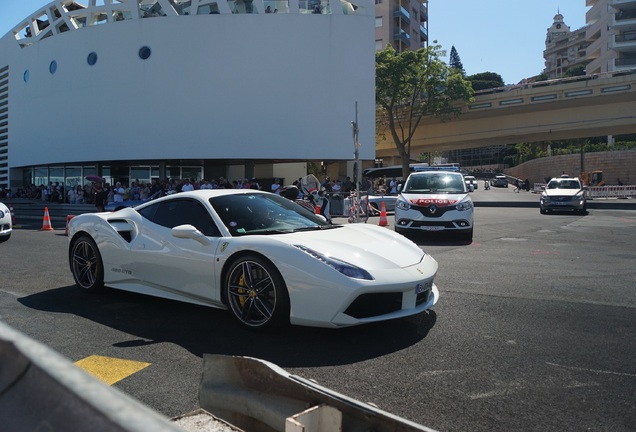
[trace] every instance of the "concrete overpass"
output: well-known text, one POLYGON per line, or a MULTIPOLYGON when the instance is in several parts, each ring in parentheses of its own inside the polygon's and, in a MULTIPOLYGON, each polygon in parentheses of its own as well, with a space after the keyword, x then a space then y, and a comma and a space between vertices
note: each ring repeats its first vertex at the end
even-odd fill
MULTIPOLYGON (((432 118, 423 119, 414 136, 410 153, 414 157, 425 152, 484 147, 493 145, 570 139, 636 133, 636 70, 625 71, 510 86, 480 92, 475 95, 475 101, 464 107, 459 118, 445 122, 432 118)), ((376 143, 376 157, 387 159, 398 155, 389 133, 384 138, 378 135, 376 143)))

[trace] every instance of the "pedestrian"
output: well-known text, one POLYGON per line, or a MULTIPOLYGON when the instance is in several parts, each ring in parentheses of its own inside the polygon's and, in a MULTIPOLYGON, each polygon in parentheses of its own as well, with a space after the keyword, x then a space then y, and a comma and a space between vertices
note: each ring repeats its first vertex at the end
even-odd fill
POLYGON ((98 212, 103 212, 106 201, 106 193, 101 182, 93 182, 92 193, 94 202, 98 212))

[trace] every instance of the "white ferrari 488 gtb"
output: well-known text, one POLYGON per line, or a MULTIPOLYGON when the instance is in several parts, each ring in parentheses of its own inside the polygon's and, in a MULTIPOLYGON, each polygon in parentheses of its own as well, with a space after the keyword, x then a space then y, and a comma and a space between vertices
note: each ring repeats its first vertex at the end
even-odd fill
POLYGON ((229 310, 242 325, 254 329, 274 327, 287 324, 337 328, 403 317, 420 313, 432 307, 438 301, 439 291, 433 282, 438 266, 437 262, 411 241, 389 229, 369 224, 334 225, 298 204, 276 194, 248 189, 215 189, 178 193, 114 212, 88 213, 74 217, 68 225, 70 269, 77 285, 83 290, 97 290, 108 287, 229 310))

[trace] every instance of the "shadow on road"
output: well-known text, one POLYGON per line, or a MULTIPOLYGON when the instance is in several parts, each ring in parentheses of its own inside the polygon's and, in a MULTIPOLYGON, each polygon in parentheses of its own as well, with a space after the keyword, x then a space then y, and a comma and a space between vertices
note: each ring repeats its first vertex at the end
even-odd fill
POLYGON ((177 344, 200 358, 204 353, 256 357, 272 362, 282 367, 304 367, 348 364, 378 357, 410 347, 425 338, 436 323, 436 315, 433 310, 407 318, 341 329, 327 329, 292 326, 270 332, 255 332, 240 327, 227 311, 162 299, 110 289, 97 294, 80 291, 75 285, 53 289, 18 299, 21 304, 36 310, 77 315, 103 325, 137 337, 137 340, 114 343, 119 347, 131 347, 166 342, 177 344))

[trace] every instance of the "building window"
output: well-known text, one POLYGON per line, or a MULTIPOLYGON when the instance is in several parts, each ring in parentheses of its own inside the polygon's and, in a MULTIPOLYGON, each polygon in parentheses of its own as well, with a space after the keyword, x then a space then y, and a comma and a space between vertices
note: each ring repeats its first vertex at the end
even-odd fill
POLYGON ((57 63, 54 59, 50 64, 49 66, 49 70, 51 74, 54 74, 56 72, 57 68, 57 63))
POLYGON ((97 61, 97 55, 95 52, 91 52, 87 57, 87 63, 91 66, 95 65, 97 61))
POLYGON ((382 0, 375 0, 375 4, 378 5, 378 4, 382 4, 382 0))
POLYGON ((375 21, 375 28, 382 27, 383 23, 382 16, 376 16, 375 21))
POLYGON ((138 56, 143 60, 145 60, 149 58, 151 54, 151 51, 149 47, 145 46, 141 48, 140 48, 138 56))
POLYGON ((383 48, 383 43, 382 39, 380 39, 375 41, 375 50, 377 51, 381 51, 383 48))

